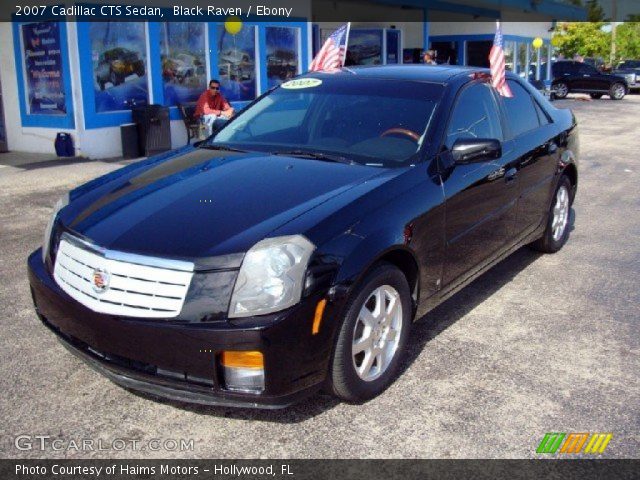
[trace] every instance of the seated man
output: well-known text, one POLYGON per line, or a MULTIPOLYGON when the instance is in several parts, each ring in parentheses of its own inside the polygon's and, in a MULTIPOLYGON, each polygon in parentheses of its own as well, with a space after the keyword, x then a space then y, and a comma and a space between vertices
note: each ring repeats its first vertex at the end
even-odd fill
POLYGON ((198 100, 194 114, 195 118, 200 120, 206 126, 207 136, 211 135, 213 125, 219 118, 228 119, 233 115, 234 110, 220 92, 220 81, 213 79, 209 83, 209 89, 202 93, 198 100))

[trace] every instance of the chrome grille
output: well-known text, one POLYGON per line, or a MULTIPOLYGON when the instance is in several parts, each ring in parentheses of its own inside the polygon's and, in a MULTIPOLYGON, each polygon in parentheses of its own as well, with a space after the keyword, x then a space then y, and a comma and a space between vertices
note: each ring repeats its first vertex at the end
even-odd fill
POLYGON ((74 299, 96 312, 133 317, 162 318, 176 317, 181 311, 193 274, 193 264, 189 262, 171 260, 106 250, 65 233, 61 237, 54 268, 54 278, 60 287, 74 299))

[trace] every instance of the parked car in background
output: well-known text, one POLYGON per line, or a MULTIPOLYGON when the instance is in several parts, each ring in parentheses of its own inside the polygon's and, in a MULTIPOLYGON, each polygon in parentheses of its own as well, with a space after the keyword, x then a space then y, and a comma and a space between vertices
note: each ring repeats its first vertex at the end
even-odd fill
POLYGON ((552 90, 556 98, 560 99, 564 98, 570 93, 588 93, 593 99, 598 99, 607 94, 612 100, 621 100, 628 92, 628 82, 625 76, 602 73, 590 64, 574 61, 561 60, 556 62, 552 65, 552 90))
POLYGON ((616 67, 612 73, 616 75, 623 76, 627 79, 629 90, 640 90, 640 60, 627 60, 622 62, 616 67))
POLYGON ((140 59, 137 53, 125 48, 118 47, 106 51, 99 56, 96 72, 96 80, 101 90, 105 89, 106 83, 110 82, 114 86, 122 84, 125 80, 127 76, 134 74, 141 78, 145 73, 145 66, 144 61, 140 59))
POLYGON ((407 65, 348 69, 337 73, 307 73, 267 92, 202 143, 132 164, 74 189, 57 204, 46 229, 44 244, 28 258, 30 288, 39 318, 69 350, 119 385, 181 401, 251 407, 284 407, 322 388, 348 402, 363 402, 381 393, 400 374, 413 320, 418 319, 525 244, 546 253, 558 252, 567 241, 571 229, 570 210, 578 185, 578 131, 575 118, 569 109, 556 109, 527 82, 508 72, 507 79, 513 98, 500 97, 491 85, 489 70, 454 66, 407 65))

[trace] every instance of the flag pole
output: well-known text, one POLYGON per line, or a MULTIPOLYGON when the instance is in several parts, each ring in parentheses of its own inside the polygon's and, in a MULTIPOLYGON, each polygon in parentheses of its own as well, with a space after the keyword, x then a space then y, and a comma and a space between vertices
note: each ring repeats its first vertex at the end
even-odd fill
POLYGON ((347 28, 345 40, 345 51, 344 56, 342 62, 342 66, 344 66, 347 57, 348 43, 349 39, 350 27, 351 22, 348 22, 347 24, 347 28))

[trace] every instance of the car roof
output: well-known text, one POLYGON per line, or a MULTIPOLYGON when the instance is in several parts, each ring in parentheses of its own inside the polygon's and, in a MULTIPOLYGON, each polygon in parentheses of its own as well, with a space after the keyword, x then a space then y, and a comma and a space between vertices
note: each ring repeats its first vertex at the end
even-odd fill
POLYGON ((428 82, 445 84, 451 81, 456 77, 463 75, 469 75, 475 73, 489 73, 488 69, 484 68, 460 66, 454 65, 439 65, 407 64, 409 65, 359 66, 350 66, 333 73, 319 72, 309 72, 304 75, 326 75, 350 77, 354 75, 367 78, 377 78, 428 82))

